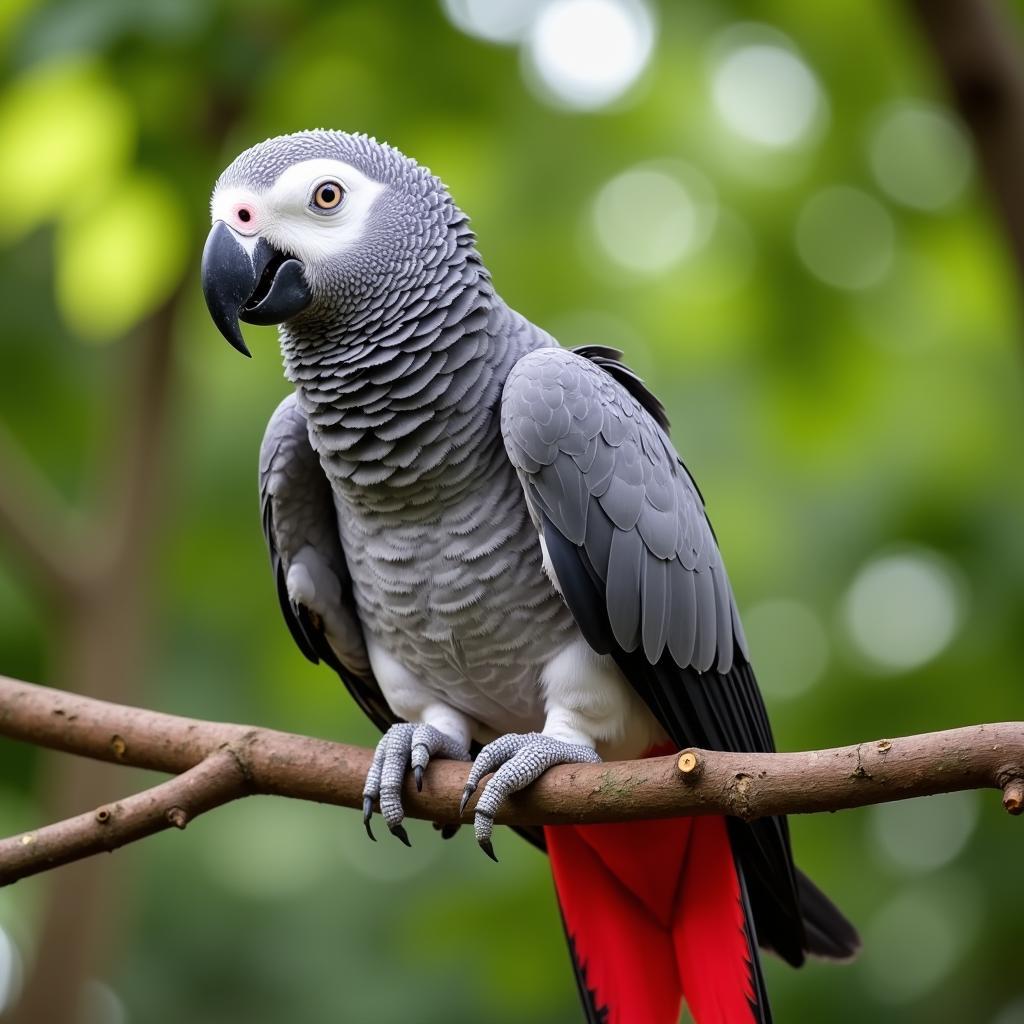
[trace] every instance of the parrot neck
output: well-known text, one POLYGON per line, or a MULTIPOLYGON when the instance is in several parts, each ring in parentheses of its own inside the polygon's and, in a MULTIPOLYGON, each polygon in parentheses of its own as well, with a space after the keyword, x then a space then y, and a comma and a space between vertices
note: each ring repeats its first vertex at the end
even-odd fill
POLYGON ((435 516, 439 506, 458 501, 507 459, 501 439, 498 412, 502 386, 516 360, 530 348, 554 342, 508 308, 495 293, 489 275, 471 244, 439 264, 428 283, 379 298, 340 326, 321 321, 288 326, 280 332, 287 376, 296 386, 299 404, 308 421, 311 439, 337 495, 353 512, 386 513, 408 518, 435 516))

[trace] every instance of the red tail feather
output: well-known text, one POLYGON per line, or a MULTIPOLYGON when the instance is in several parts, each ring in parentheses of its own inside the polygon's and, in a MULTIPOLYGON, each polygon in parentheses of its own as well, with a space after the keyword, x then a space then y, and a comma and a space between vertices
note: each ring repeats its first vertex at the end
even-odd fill
POLYGON ((757 1005, 756 952, 749 943, 741 888, 723 818, 703 817, 606 825, 545 827, 545 835, 560 904, 590 1019, 601 1024, 677 1024, 683 995, 697 1024, 744 1024, 762 1021, 768 1008, 757 1005))

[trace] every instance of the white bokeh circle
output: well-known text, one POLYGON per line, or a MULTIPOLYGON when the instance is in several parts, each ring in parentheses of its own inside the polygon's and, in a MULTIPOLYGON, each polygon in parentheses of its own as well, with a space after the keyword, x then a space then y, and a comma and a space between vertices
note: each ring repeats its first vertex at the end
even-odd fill
POLYGON ((868 667, 878 672, 891 674, 916 669, 937 657, 953 640, 963 618, 963 597, 958 572, 943 556, 926 549, 915 549, 878 556, 862 567, 849 586, 843 602, 843 619, 850 641, 868 667))
POLYGON ((560 106, 581 110, 596 110, 617 100, 637 81, 649 62, 655 39, 655 23, 649 7, 643 0, 552 0, 540 9, 525 39, 524 52, 528 80, 536 86, 542 97, 560 106))

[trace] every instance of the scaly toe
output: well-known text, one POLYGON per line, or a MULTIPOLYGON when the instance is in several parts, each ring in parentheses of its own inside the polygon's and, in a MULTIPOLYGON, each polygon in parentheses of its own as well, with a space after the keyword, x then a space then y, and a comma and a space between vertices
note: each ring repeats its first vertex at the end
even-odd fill
POLYGON ((497 860, 493 848, 493 823, 508 797, 526 788, 550 768, 559 764, 597 763, 601 759, 593 748, 585 745, 568 743, 543 734, 506 734, 485 746, 474 763, 464 792, 460 810, 464 811, 467 802, 484 775, 493 770, 493 775, 485 785, 475 807, 474 828, 478 844, 492 859, 497 860))

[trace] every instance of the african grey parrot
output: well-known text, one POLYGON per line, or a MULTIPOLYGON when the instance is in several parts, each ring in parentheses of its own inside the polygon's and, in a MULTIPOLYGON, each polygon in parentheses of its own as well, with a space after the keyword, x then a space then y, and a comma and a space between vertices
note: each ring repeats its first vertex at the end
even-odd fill
MULTIPOLYGON (((375 803, 392 833, 407 843, 400 792, 409 769, 419 782, 432 756, 472 761, 465 798, 492 772, 475 809, 475 838, 492 857, 492 822, 503 801, 554 765, 629 758, 691 746, 769 752, 774 746, 730 587, 700 493, 673 447, 662 407, 614 350, 593 345, 569 351, 500 300, 467 221, 437 177, 395 149, 359 134, 313 130, 268 140, 239 155, 216 183, 201 279, 212 318, 231 344, 248 355, 237 321, 279 325, 286 375, 295 388, 271 417, 260 453, 262 517, 285 620, 305 656, 331 664, 367 716, 383 731, 364 790, 367 830, 375 803)), ((793 865, 786 822, 781 817, 754 822, 703 817, 609 825, 547 827, 532 837, 548 851, 587 1021, 662 1024, 677 1020, 683 996, 699 1024, 770 1020, 757 951, 758 943, 798 967, 808 952, 842 960, 854 955, 859 939, 838 910, 793 865)))

